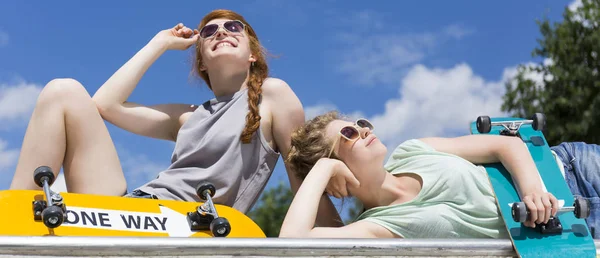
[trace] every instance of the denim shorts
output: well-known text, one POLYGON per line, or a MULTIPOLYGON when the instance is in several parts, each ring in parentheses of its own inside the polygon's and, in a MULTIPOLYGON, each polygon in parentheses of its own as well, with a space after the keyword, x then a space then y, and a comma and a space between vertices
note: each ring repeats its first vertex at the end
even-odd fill
POLYGON ((590 215, 586 220, 591 233, 594 239, 600 239, 600 199, 599 195, 600 191, 600 146, 595 144, 588 144, 581 142, 567 142, 551 148, 557 155, 563 164, 565 173, 565 179, 573 195, 586 198, 590 203, 590 215))
POLYGON ((123 197, 137 198, 150 199, 157 199, 157 197, 153 195, 147 193, 137 189, 129 193, 125 194, 123 197))

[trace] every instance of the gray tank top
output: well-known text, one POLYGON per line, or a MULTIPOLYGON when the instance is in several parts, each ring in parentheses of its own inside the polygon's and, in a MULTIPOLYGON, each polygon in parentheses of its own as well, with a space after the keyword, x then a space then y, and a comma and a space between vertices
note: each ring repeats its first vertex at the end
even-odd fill
POLYGON ((254 134, 250 143, 245 144, 241 142, 240 136, 245 124, 248 107, 247 88, 231 95, 218 97, 210 100, 199 106, 180 129, 172 156, 171 165, 164 171, 160 172, 156 178, 137 189, 162 199, 168 199, 188 201, 200 201, 195 189, 201 181, 207 181, 213 184, 217 190, 212 200, 218 203, 230 206, 244 213, 250 210, 262 192, 271 175, 278 160, 279 154, 271 148, 265 140, 260 128, 254 134))

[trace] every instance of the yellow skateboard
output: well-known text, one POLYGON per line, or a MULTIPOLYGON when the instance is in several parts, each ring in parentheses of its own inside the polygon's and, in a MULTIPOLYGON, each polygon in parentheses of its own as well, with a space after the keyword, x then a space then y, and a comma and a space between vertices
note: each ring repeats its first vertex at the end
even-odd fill
POLYGON ((244 214, 230 207, 213 203, 211 198, 216 191, 211 183, 201 183, 197 189, 198 195, 206 202, 202 203, 96 195, 53 192, 50 187, 56 177, 49 167, 43 166, 36 169, 34 173, 34 181, 44 190, 0 190, 0 235, 41 236, 125 236, 174 237, 241 237, 262 238, 266 236, 257 224, 244 214))

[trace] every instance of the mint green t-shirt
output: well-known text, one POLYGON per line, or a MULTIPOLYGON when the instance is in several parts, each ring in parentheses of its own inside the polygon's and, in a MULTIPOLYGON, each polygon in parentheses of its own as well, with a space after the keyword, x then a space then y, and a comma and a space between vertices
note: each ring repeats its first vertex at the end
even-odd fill
POLYGON ((417 140, 410 140, 403 143, 396 148, 385 165, 385 169, 394 175, 406 173, 413 173, 420 176, 423 183, 421 191, 413 200, 400 204, 369 209, 359 216, 356 220, 366 220, 377 224, 404 238, 507 238, 508 236, 495 201, 493 190, 489 182, 485 169, 455 155, 439 152, 421 141, 417 140))

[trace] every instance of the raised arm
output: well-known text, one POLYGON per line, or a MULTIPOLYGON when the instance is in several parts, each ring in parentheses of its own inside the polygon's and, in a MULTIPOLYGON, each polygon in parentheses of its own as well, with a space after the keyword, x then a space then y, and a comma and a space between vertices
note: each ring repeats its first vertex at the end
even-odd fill
POLYGON ((526 146, 520 138, 494 135, 470 135, 454 138, 426 138, 420 139, 438 151, 453 154, 461 157, 473 163, 478 164, 501 162, 518 184, 522 199, 532 212, 531 220, 524 224, 531 227, 535 226, 532 221, 539 223, 548 221, 550 215, 556 215, 557 209, 550 210, 551 207, 558 207, 558 200, 550 193, 545 193, 539 177, 539 173, 535 164, 526 146))
POLYGON ((280 237, 311 238, 316 238, 320 237, 327 238, 391 238, 396 237, 390 231, 376 224, 366 221, 359 221, 346 226, 336 227, 314 227, 315 221, 318 217, 317 212, 319 205, 319 201, 330 179, 335 176, 342 177, 350 184, 357 186, 358 182, 344 163, 338 160, 323 158, 318 161, 305 178, 298 190, 286 215, 280 231, 280 237))
MULTIPOLYGON (((273 120, 273 133, 275 141, 283 157, 287 157, 291 143, 291 135, 294 129, 304 124, 305 117, 302 105, 300 101, 289 86, 283 80, 271 79, 263 87, 263 93, 267 99, 271 100, 273 120)), ((323 194, 320 199, 316 224, 322 226, 343 226, 341 219, 331 200, 327 196, 323 194)), ((297 177, 291 167, 285 164, 292 191, 295 195, 303 181, 297 177)))
POLYGON ((182 104, 167 104, 152 106, 146 106, 126 101, 129 97, 146 71, 166 50, 173 49, 184 50, 193 45, 198 39, 197 31, 193 31, 179 23, 173 28, 161 31, 147 44, 106 81, 98 90, 93 97, 101 115, 104 119, 121 128, 137 134, 161 139, 174 140, 181 125, 185 120, 183 115, 194 110, 194 106, 182 104))

